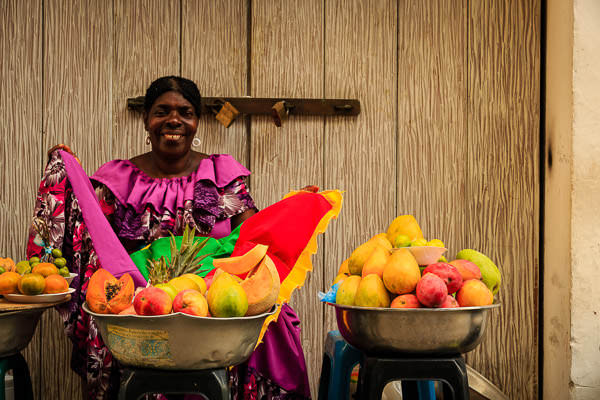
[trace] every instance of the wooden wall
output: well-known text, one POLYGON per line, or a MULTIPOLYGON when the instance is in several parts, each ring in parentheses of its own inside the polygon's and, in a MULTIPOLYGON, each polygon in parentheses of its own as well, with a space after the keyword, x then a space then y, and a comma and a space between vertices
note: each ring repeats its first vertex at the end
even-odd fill
MULTIPOLYGON (((205 96, 266 96, 358 98, 363 108, 359 117, 296 117, 277 129, 267 117, 242 118, 226 129, 210 116, 203 117, 198 132, 201 143, 197 150, 232 154, 253 171, 251 189, 259 207, 266 207, 292 189, 310 184, 346 191, 343 212, 320 240, 320 250, 313 258, 315 269, 292 303, 302 319, 304 347, 315 397, 325 333, 335 327, 333 312, 317 302, 316 292, 329 286, 340 264, 357 245, 384 229, 397 214, 415 214, 428 238, 442 238, 449 248, 449 258, 466 246, 479 249, 495 260, 503 271, 502 308, 492 313, 483 345, 468 355, 466 360, 514 399, 532 399, 538 396, 538 314, 540 23, 540 1, 392 0, 219 0, 1 0, 0 158, 3 162, 0 186, 0 256, 24 257, 26 231, 46 150, 60 141, 71 145, 89 173, 111 158, 126 158, 147 151, 140 117, 126 109, 126 98, 141 95, 153 79, 164 74, 180 74, 196 81, 205 96)), ((68 399, 79 397, 80 383, 69 368, 70 347, 54 310, 45 314, 36 335, 25 352, 30 365, 37 398, 68 399)))

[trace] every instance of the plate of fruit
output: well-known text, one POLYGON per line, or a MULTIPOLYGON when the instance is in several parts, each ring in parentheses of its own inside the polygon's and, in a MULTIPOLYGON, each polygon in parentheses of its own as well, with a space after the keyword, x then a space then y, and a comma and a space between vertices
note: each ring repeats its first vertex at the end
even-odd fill
POLYGON ((59 302, 65 298, 76 290, 75 288, 68 288, 66 292, 56 293, 44 293, 35 295, 15 294, 17 293, 8 294, 4 294, 4 297, 9 301, 17 303, 52 303, 59 302))

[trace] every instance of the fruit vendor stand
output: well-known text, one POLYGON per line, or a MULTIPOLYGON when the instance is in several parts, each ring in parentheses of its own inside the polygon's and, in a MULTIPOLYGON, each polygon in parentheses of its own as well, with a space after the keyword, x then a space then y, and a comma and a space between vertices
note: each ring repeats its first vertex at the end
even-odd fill
MULTIPOLYGON (((462 354, 472 351, 480 343, 486 330, 489 312, 501 307, 494 297, 501 285, 501 271, 487 256, 473 249, 460 250, 449 262, 444 255, 448 251, 440 239, 426 240, 415 218, 410 215, 401 215, 392 221, 385 233, 378 234, 356 248, 342 264, 329 292, 318 294, 321 300, 334 308, 340 336, 329 334, 323 370, 331 371, 328 376, 321 376, 319 398, 338 398, 336 392, 342 391, 342 397, 346 397, 350 371, 355 363, 360 363, 357 398, 381 398, 385 385, 392 381, 402 381, 403 398, 435 398, 433 381, 440 381, 444 399, 469 399, 469 373, 462 354)), ((489 383, 475 372, 470 371, 479 389, 489 383)), ((500 391, 487 390, 495 400, 506 398, 500 391)))

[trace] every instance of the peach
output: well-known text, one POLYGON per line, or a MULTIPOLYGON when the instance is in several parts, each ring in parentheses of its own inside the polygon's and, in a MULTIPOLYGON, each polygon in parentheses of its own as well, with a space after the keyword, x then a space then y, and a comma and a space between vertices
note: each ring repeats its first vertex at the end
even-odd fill
POLYGON ((446 299, 442 304, 440 307, 441 308, 458 308, 459 306, 458 302, 456 300, 453 296, 449 295, 448 295, 446 299))
POLYGON ((136 295, 133 302, 135 311, 138 315, 159 315, 170 314, 172 307, 172 301, 170 296, 162 289, 155 287, 146 287, 138 293, 136 295))
POLYGON ((436 275, 442 279, 445 283, 449 294, 457 292, 463 284, 463 280, 461 275, 457 268, 450 264, 443 262, 439 262, 430 264, 424 269, 422 274, 432 273, 436 275))
POLYGON ((122 315, 137 315, 133 304, 131 304, 131 305, 120 312, 117 314, 122 315))
POLYGON ((186 289, 178 293, 173 302, 173 312, 180 312, 192 315, 206 317, 208 314, 208 306, 206 298, 198 291, 190 289, 186 289))
POLYGON ((447 298, 448 292, 445 282, 438 276, 432 273, 427 273, 418 281, 416 289, 416 296, 421 304, 427 307, 440 307, 447 298))
POLYGON ((390 305, 390 308, 422 308, 415 294, 404 294, 398 296, 394 298, 390 305))
POLYGON ((453 265, 459 272, 464 282, 465 281, 471 279, 481 279, 482 277, 481 272, 478 266, 474 263, 470 261, 461 259, 455 259, 457 260, 450 261, 449 264, 453 265))
POLYGON ((482 306, 491 305, 493 302, 493 292, 488 288, 484 282, 476 279, 471 279, 464 282, 462 288, 456 293, 456 299, 461 307, 482 306))

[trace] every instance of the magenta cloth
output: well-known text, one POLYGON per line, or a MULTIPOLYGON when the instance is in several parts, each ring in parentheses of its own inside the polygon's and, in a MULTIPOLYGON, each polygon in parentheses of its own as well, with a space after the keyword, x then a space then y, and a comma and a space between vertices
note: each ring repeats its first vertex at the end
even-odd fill
POLYGON ((153 178, 147 175, 129 160, 114 160, 104 164, 91 178, 107 186, 121 204, 128 205, 134 208, 137 213, 141 213, 146 205, 151 205, 161 215, 165 209, 174 215, 178 208, 183 208, 185 201, 194 199, 194 187, 197 182, 203 180, 209 180, 219 188, 224 187, 238 177, 251 175, 249 171, 231 156, 226 154, 213 154, 202 160, 195 172, 190 175, 178 178, 153 178), (120 179, 114 179, 117 175, 120 179))
POLYGON ((277 322, 270 324, 264 336, 263 341, 248 360, 248 366, 258 371, 263 375, 268 377, 278 384, 287 391, 298 393, 310 399, 310 389, 304 355, 302 349, 300 326, 300 321, 291 307, 287 304, 283 304, 277 322))
POLYGON ((119 277, 126 273, 131 275, 136 286, 146 286, 146 281, 113 231, 102 211, 94 190, 88 176, 74 157, 66 151, 60 151, 64 163, 68 178, 78 202, 84 220, 95 250, 100 262, 101 266, 115 276, 119 277))

